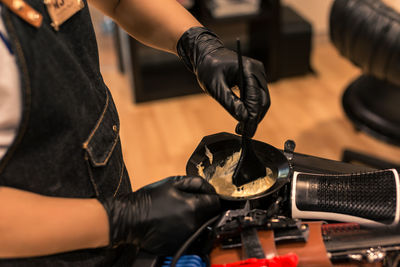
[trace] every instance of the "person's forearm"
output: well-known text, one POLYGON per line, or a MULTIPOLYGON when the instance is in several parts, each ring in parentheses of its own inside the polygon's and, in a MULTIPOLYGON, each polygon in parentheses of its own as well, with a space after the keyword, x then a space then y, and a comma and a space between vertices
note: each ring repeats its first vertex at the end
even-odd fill
POLYGON ((201 25, 184 7, 175 0, 153 0, 149 1, 143 0, 89 0, 95 6, 113 19, 132 36, 141 42, 147 45, 169 52, 176 54, 176 45, 179 39, 186 30, 193 27, 201 25))
POLYGON ((106 213, 102 205, 95 199, 81 199, 48 197, 20 190, 4 187, 0 187, 0 258, 9 258, 39 256, 87 248, 93 248, 105 246, 109 243, 108 225, 108 221, 106 213))

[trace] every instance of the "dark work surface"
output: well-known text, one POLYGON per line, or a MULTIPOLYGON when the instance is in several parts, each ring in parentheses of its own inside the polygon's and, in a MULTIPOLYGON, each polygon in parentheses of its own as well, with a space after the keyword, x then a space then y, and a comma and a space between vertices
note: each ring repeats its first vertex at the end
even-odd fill
POLYGON ((194 75, 180 62, 177 60, 176 62, 164 63, 160 65, 143 66, 141 69, 142 86, 136 89, 141 91, 135 93, 135 99, 138 103, 142 102, 187 95, 199 93, 203 92, 199 86, 194 75))
POLYGON ((333 160, 326 159, 309 155, 302 154, 298 153, 294 153, 293 159, 290 162, 292 165, 294 171, 302 172, 306 172, 330 174, 351 173, 358 172, 362 172, 375 170, 371 168, 366 166, 352 164, 333 160))
POLYGON ((310 62, 310 58, 312 49, 312 36, 313 30, 311 24, 292 9, 288 7, 282 7, 281 10, 282 11, 281 15, 282 17, 280 38, 281 38, 279 49, 279 63, 274 67, 278 69, 279 78, 289 77, 298 75, 302 75, 313 72, 310 62))

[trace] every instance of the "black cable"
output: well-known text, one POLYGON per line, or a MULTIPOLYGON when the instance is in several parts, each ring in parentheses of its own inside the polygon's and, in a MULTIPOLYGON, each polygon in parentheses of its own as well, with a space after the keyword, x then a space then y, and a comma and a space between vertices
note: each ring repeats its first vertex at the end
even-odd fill
POLYGON ((186 240, 185 242, 178 250, 175 254, 171 262, 171 263, 170 267, 176 267, 176 264, 179 259, 186 250, 191 244, 201 233, 205 228, 213 223, 220 218, 220 215, 219 215, 212 218, 207 221, 201 226, 197 229, 195 233, 186 240))

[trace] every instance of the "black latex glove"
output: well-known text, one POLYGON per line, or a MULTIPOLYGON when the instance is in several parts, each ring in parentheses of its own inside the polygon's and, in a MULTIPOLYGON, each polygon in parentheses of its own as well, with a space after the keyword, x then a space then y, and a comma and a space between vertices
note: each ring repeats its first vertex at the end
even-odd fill
POLYGON ((197 177, 177 176, 168 178, 144 187, 135 192, 125 195, 118 199, 112 199, 100 200, 104 206, 109 218, 110 236, 110 242, 113 247, 126 243, 133 244, 148 252, 158 255, 173 255, 186 239, 198 229, 205 221, 219 214, 220 208, 219 199, 215 192, 214 188, 203 178, 197 177))
POLYGON ((270 100, 267 85, 266 76, 263 64, 259 61, 243 56, 244 83, 247 89, 246 95, 246 99, 239 99, 231 90, 235 85, 239 85, 239 79, 240 75, 238 67, 238 58, 237 53, 224 47, 223 43, 216 35, 205 28, 199 27, 195 27, 186 31, 179 40, 177 46, 177 50, 178 54, 188 68, 195 73, 201 88, 218 101, 233 117, 239 121, 236 131, 239 134, 253 137, 258 124, 264 117, 270 105, 270 100))

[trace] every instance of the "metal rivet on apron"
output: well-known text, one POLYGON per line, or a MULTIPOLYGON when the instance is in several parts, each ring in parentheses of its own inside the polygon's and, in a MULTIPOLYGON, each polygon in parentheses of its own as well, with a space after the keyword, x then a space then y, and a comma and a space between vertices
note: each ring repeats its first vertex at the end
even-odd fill
POLYGON ((14 0, 12 3, 13 8, 14 8, 19 11, 20 11, 24 8, 25 4, 23 1, 19 0, 14 0))
POLYGON ((31 20, 35 21, 39 19, 40 17, 40 15, 38 13, 31 11, 28 13, 28 18, 31 20))

